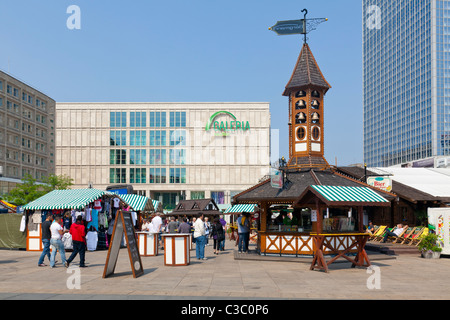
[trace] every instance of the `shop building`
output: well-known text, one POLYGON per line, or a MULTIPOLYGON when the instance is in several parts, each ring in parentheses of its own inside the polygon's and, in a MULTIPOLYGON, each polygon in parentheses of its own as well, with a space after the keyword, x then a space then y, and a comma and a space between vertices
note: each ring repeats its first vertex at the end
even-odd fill
POLYGON ((55 106, 55 101, 47 95, 27 84, 0 70, 0 194, 8 193, 13 188, 28 174, 39 181, 45 177, 55 172, 55 145, 54 138, 55 130, 54 126, 55 106))
POLYGON ((229 204, 232 197, 253 185, 270 172, 270 120, 269 103, 259 102, 255 103, 56 103, 56 174, 65 174, 74 179, 74 188, 85 188, 89 186, 104 190, 112 185, 132 185, 135 192, 162 202, 166 210, 173 209, 180 200, 212 198, 220 206, 229 204))

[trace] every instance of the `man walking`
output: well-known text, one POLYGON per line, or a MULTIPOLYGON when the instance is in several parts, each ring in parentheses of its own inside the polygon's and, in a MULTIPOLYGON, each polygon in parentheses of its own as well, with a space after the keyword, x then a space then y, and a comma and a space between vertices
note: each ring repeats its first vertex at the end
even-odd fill
POLYGON ((73 245, 73 251, 71 255, 67 260, 65 264, 66 267, 69 267, 70 264, 78 253, 80 257, 80 264, 79 266, 83 268, 86 267, 85 262, 86 240, 86 230, 84 224, 82 220, 82 216, 80 214, 77 218, 75 223, 71 225, 70 230, 70 234, 72 235, 73 245))
POLYGON ((249 239, 250 229, 250 225, 248 216, 245 214, 241 214, 239 218, 237 220, 239 241, 238 246, 239 253, 243 253, 241 252, 247 253, 248 251, 249 239))
POLYGON ((50 228, 51 232, 51 236, 50 243, 52 250, 52 252, 50 258, 50 267, 53 268, 55 267, 55 257, 57 252, 59 250, 63 265, 67 264, 66 263, 65 250, 64 245, 61 239, 62 235, 66 232, 68 232, 68 230, 64 231, 61 225, 61 217, 57 216, 56 216, 50 228))
POLYGON ((203 214, 201 213, 200 212, 194 224, 194 237, 196 245, 196 257, 199 261, 200 259, 204 260, 208 260, 207 259, 204 255, 205 246, 206 244, 205 225, 203 219, 203 214))
POLYGON ((42 223, 41 227, 42 231, 42 235, 43 251, 39 259, 38 264, 39 267, 43 267, 45 266, 44 261, 45 256, 47 256, 50 262, 50 243, 51 235, 50 226, 52 225, 53 219, 52 215, 51 214, 47 214, 46 220, 42 223))

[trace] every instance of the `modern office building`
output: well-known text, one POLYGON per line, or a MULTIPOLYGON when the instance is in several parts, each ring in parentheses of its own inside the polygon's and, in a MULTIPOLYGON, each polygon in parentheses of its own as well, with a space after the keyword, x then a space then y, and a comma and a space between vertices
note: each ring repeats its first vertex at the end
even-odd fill
POLYGON ((179 200, 188 199, 213 198, 218 205, 230 203, 231 197, 252 186, 269 173, 270 159, 270 120, 269 103, 56 103, 56 174, 68 174, 74 181, 74 188, 84 188, 88 186, 104 189, 112 185, 131 185, 137 193, 162 201, 166 209, 173 208, 179 200))
POLYGON ((4 72, 0 71, 0 168, 1 172, 0 183, 0 194, 4 194, 17 185, 25 175, 29 174, 39 181, 44 177, 55 173, 55 144, 54 140, 55 130, 54 126, 55 106, 55 101, 45 94, 4 72))
POLYGON ((413 0, 391 1, 373 0, 362 0, 363 16, 363 90, 364 118, 364 160, 368 166, 374 167, 403 166, 421 166, 436 163, 440 158, 450 155, 450 1, 427 0, 425 1, 413 0))

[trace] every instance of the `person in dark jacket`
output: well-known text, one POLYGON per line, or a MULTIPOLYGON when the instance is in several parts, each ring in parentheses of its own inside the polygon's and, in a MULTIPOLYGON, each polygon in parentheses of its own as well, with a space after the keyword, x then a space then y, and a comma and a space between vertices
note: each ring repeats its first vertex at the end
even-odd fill
POLYGON ((211 236, 214 240, 214 254, 218 255, 220 250, 220 245, 221 241, 225 238, 225 235, 223 227, 220 221, 219 217, 216 217, 213 222, 213 223, 211 227, 212 228, 211 232, 211 236))
POLYGON ((44 259, 46 255, 50 261, 50 242, 51 234, 50 227, 53 221, 53 217, 51 214, 47 214, 46 220, 42 223, 41 227, 42 229, 42 236, 43 250, 38 262, 38 266, 41 267, 47 266, 44 263, 44 259))
POLYGON ((65 266, 68 267, 78 253, 80 257, 80 267, 87 267, 85 264, 86 239, 86 229, 83 222, 81 214, 77 218, 75 223, 71 225, 70 230, 70 234, 72 235, 73 247, 73 251, 71 255, 67 260, 65 266))

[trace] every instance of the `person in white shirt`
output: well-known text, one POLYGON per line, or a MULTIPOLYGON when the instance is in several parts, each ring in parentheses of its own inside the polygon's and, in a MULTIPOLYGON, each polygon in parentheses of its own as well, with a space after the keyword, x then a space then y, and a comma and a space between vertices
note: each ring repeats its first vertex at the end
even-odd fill
POLYGON ((151 222, 153 226, 153 232, 159 234, 158 237, 159 244, 162 245, 161 230, 162 224, 162 220, 159 213, 156 213, 156 215, 152 220, 151 222))
POLYGON ((392 232, 388 230, 384 235, 384 237, 382 243, 384 243, 388 240, 387 239, 389 236, 394 237, 399 237, 408 226, 403 226, 402 224, 398 224, 396 229, 392 232))
POLYGON ((61 239, 62 239, 62 235, 67 232, 68 232, 68 230, 64 230, 61 225, 61 217, 57 216, 56 216, 51 226, 50 225, 51 236, 50 243, 52 250, 50 258, 50 267, 53 268, 55 267, 55 257, 58 250, 59 252, 62 260, 62 264, 65 265, 66 261, 64 244, 63 243, 61 239))
POLYGON ((203 220, 203 214, 201 213, 200 212, 193 226, 194 228, 194 233, 193 235, 195 239, 196 247, 196 258, 200 260, 201 259, 205 260, 207 259, 204 255, 204 251, 206 243, 206 235, 205 224, 203 220))

